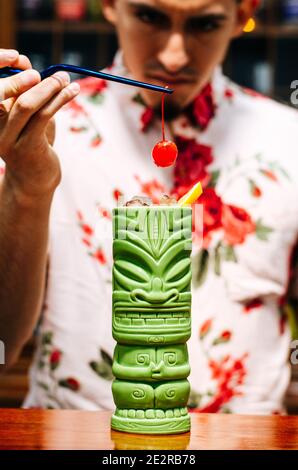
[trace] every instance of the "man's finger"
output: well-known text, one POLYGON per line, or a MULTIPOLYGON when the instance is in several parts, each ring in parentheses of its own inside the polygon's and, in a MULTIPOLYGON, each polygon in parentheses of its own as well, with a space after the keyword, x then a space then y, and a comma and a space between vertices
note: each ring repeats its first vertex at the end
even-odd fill
POLYGON ((17 61, 19 57, 19 53, 15 50, 11 49, 10 50, 0 49, 0 67, 3 67, 10 66, 17 61))
POLYGON ((24 130, 24 132, 30 135, 34 132, 35 134, 39 135, 47 129, 50 119, 54 117, 57 112, 65 105, 78 95, 80 91, 80 86, 77 82, 73 82, 54 97, 37 113, 33 116, 24 130))
POLYGON ((36 113, 64 88, 70 83, 70 75, 61 71, 49 77, 37 85, 21 95, 16 101, 11 111, 9 118, 10 123, 9 124, 10 127, 9 132, 19 135, 32 116, 32 115, 36 113))
POLYGON ((23 93, 28 90, 35 85, 39 83, 41 79, 40 74, 36 71, 30 69, 15 75, 11 77, 3 78, 5 79, 0 79, 0 102, 12 97, 15 97, 23 93))
POLYGON ((32 65, 28 57, 24 55, 18 53, 18 51, 14 50, 10 50, 0 49, 0 68, 10 66, 8 67, 13 67, 25 70, 27 69, 31 69, 32 65))
POLYGON ((17 61, 12 64, 12 68, 13 67, 19 68, 23 70, 30 69, 32 68, 32 65, 28 57, 24 55, 20 54, 17 60, 17 61))
POLYGON ((15 102, 9 114, 8 120, 5 127, 5 133, 4 138, 7 145, 11 145, 12 142, 17 141, 23 130, 33 116, 57 95, 64 88, 70 83, 70 76, 65 72, 57 72, 57 73, 41 82, 41 83, 22 94, 15 102))

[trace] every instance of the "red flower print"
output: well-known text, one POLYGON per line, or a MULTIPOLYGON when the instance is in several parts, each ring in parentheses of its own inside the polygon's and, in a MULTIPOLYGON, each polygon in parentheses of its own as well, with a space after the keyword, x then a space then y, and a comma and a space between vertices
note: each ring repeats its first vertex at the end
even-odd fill
POLYGON ((94 232, 92 228, 88 225, 86 224, 82 224, 81 227, 84 233, 89 236, 92 236, 94 232))
POLYGON ((226 88, 225 91, 224 95, 227 99, 231 99, 230 100, 234 98, 234 93, 232 89, 228 88, 226 88))
POLYGON ((83 132, 87 130, 88 129, 84 126, 79 127, 71 126, 70 129, 71 132, 75 133, 79 133, 83 132))
POLYGON ((250 187, 250 191, 253 197, 258 198, 260 198, 262 196, 262 192, 261 190, 251 178, 249 181, 250 187))
POLYGON ((246 94, 257 98, 261 98, 265 99, 268 98, 264 95, 252 89, 246 87, 242 87, 242 89, 246 94))
POLYGON ((100 216, 109 220, 112 220, 110 219, 112 218, 110 213, 107 209, 101 208, 103 207, 98 206, 98 208, 100 216))
POLYGON ((213 99, 213 93, 212 88, 209 83, 202 91, 194 100, 192 104, 191 113, 195 121, 200 127, 203 131, 207 128, 211 120, 215 115, 216 106, 213 99))
POLYGON ((82 241, 86 246, 91 247, 92 245, 90 241, 86 238, 82 238, 82 241))
POLYGON ((231 331, 227 330, 226 330, 222 332, 219 337, 218 337, 213 341, 213 345, 217 345, 222 344, 227 342, 231 340, 232 335, 231 331))
POLYGON ((204 225, 203 232, 204 238, 206 237, 208 239, 211 232, 218 229, 222 227, 222 210, 223 204, 221 198, 218 196, 213 188, 207 188, 203 193, 199 201, 204 206, 203 213, 203 219, 204 225))
POLYGON ((256 298, 245 304, 244 311, 245 313, 249 313, 253 310, 259 308, 263 306, 263 302, 260 298, 256 298))
POLYGON ((258 198, 262 196, 262 192, 260 188, 256 186, 255 186, 252 193, 254 197, 258 198))
POLYGON ((80 222, 81 221, 82 223, 83 219, 83 215, 81 211, 77 210, 77 216, 80 222))
POLYGON ((113 192, 113 196, 116 201, 118 201, 123 194, 119 189, 115 189, 113 192))
POLYGON ((90 77, 88 77, 78 81, 80 85, 81 93, 83 95, 93 96, 100 93, 107 88, 107 84, 106 80, 90 77))
POLYGON ((55 350, 51 352, 50 359, 49 358, 50 366, 51 370, 54 370, 59 366, 62 354, 63 353, 59 350, 55 350))
POLYGON ((231 339, 232 333, 229 331, 227 330, 223 332, 220 337, 223 341, 229 341, 231 339))
POLYGON ((92 139, 91 143, 91 147, 96 148, 94 147, 98 147, 101 144, 102 140, 101 136, 98 134, 92 139))
POLYGON ((276 176, 273 171, 267 169, 263 169, 262 171, 261 169, 261 173, 268 178, 275 182, 278 182, 278 180, 276 176))
POLYGON ((249 354, 245 354, 239 359, 233 359, 228 355, 218 361, 210 359, 209 364, 213 379, 217 382, 217 389, 215 394, 207 405, 199 409, 192 410, 195 412, 200 413, 216 413, 221 411, 222 407, 227 403, 235 396, 241 395, 239 388, 243 383, 247 373, 244 363, 249 354))
POLYGON ((171 190, 171 195, 177 199, 175 200, 178 200, 187 193, 192 186, 193 185, 179 185, 171 190))
POLYGON ((163 194, 167 193, 167 191, 164 185, 163 185, 155 179, 143 183, 138 175, 135 175, 135 178, 138 182, 140 184, 140 188, 143 195, 151 198, 153 203, 158 204, 163 194))
POLYGON ((0 167, 0 176, 4 174, 5 172, 5 167, 0 167))
MULTIPOLYGON (((198 143, 195 139, 188 139, 178 135, 176 142, 179 151, 179 155, 174 170, 174 187, 171 192, 177 199, 181 198, 196 182, 201 181, 204 191, 199 201, 203 206, 203 244, 206 249, 211 241, 211 233, 216 230, 223 229, 224 233, 224 241, 231 246, 243 243, 247 235, 256 231, 256 226, 247 212, 243 209, 236 206, 224 204, 221 198, 211 186, 211 182, 215 180, 214 176, 218 172, 209 173, 207 168, 213 161, 212 148, 198 143)), ((260 189, 255 187, 255 195, 260 195, 260 189)))
POLYGON ((227 391, 226 391, 212 400, 209 404, 197 410, 192 410, 199 413, 217 413, 221 410, 219 409, 232 398, 232 393, 231 395, 230 389, 228 394, 227 391))
POLYGON ((174 171, 174 190, 180 198, 181 191, 181 187, 185 188, 190 189, 193 185, 199 181, 200 181, 205 188, 210 180, 210 176, 206 168, 209 165, 213 162, 212 147, 198 143, 195 139, 188 139, 179 135, 175 140, 179 152, 174 171))
POLYGON ((189 126, 189 122, 187 118, 185 117, 183 118, 182 118, 180 123, 182 128, 187 128, 189 126))
POLYGON ((223 205, 222 210, 222 223, 224 231, 224 240, 230 245, 235 245, 244 243, 247 236, 248 235, 255 232, 256 228, 255 224, 252 220, 250 216, 244 209, 231 205, 223 205))
POLYGON ((98 249, 91 255, 102 264, 106 264, 107 262, 105 255, 102 249, 98 249))
MULTIPOLYGON (((83 236, 81 239, 82 243, 89 248, 88 255, 96 260, 103 265, 107 264, 107 260, 105 255, 102 249, 95 246, 93 241, 94 231, 91 226, 84 222, 84 218, 82 212, 77 210, 77 216, 79 220, 79 224, 80 228, 83 232, 83 236)), ((108 210, 100 207, 101 206, 97 205, 97 209, 98 209, 101 216, 111 220, 111 216, 108 210)))
POLYGON ((59 383, 60 386, 64 387, 76 392, 80 389, 80 384, 78 380, 72 377, 68 377, 70 378, 60 380, 59 383))
POLYGON ((94 235, 94 231, 92 227, 84 221, 84 219, 83 215, 81 211, 77 210, 77 216, 79 221, 79 225, 83 233, 82 242, 89 247, 93 245, 92 244, 90 238, 94 235))
POLYGON ((79 382, 75 379, 71 377, 69 378, 67 378, 66 381, 70 389, 72 389, 74 391, 78 391, 80 387, 80 386, 79 382))
POLYGON ((200 340, 203 340, 205 337, 209 332, 211 328, 213 319, 209 319, 205 321, 201 327, 199 333, 200 340))
POLYGON ((141 116, 141 131, 144 132, 148 129, 148 127, 151 123, 154 117, 154 112, 153 108, 149 107, 145 109, 145 110, 141 116))
POLYGON ((79 104, 77 100, 74 99, 66 105, 66 109, 70 111, 71 111, 71 117, 74 118, 75 118, 81 115, 87 116, 87 112, 85 110, 82 105, 79 104))

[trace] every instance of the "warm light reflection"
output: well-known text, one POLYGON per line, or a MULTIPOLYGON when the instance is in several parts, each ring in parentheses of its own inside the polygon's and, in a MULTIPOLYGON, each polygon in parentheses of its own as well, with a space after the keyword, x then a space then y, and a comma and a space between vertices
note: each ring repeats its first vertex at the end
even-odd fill
POLYGON ((246 24, 243 30, 245 33, 249 33, 254 31, 256 27, 256 20, 255 22, 254 18, 250 18, 246 24))
POLYGON ((173 435, 151 435, 133 434, 122 432, 112 430, 110 437, 114 444, 114 450, 123 450, 121 451, 133 450, 188 450, 190 442, 190 432, 173 435))

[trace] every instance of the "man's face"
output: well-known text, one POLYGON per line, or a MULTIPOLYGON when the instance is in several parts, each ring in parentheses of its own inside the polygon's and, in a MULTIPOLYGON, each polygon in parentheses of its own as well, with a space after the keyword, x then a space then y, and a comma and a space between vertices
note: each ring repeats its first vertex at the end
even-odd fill
MULTIPOLYGON (((106 17, 114 23, 117 29, 121 48, 124 54, 125 64, 135 79, 173 88, 176 92, 166 100, 173 108, 180 109, 189 104, 210 79, 214 68, 223 61, 231 40, 239 30, 238 7, 236 0, 107 0, 104 2, 106 17)), ((160 94, 142 89, 142 96, 147 104, 154 107, 159 105, 161 98, 160 94)))

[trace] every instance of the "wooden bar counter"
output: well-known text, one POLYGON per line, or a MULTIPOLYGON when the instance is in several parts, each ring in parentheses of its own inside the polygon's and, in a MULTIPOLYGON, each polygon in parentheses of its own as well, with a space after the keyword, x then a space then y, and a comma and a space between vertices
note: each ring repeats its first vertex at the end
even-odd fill
POLYGON ((192 428, 191 433, 169 436, 153 436, 121 433, 110 430, 110 423, 111 413, 106 411, 44 410, 0 409, 0 450, 30 450, 34 449, 45 450, 56 449, 69 450, 168 450, 247 450, 298 449, 298 417, 292 416, 285 417, 277 416, 256 416, 192 414, 192 428))

